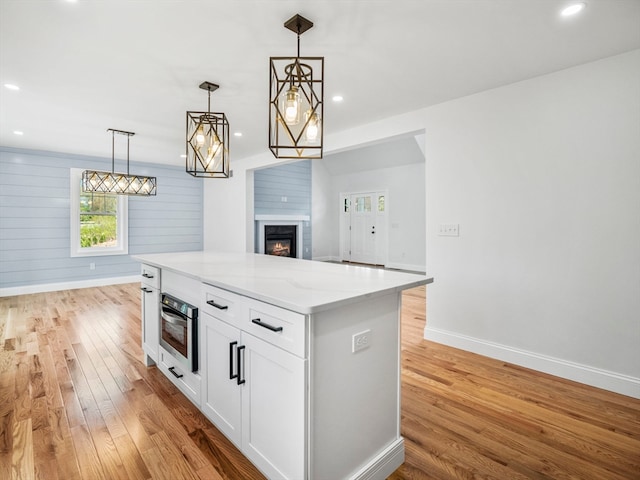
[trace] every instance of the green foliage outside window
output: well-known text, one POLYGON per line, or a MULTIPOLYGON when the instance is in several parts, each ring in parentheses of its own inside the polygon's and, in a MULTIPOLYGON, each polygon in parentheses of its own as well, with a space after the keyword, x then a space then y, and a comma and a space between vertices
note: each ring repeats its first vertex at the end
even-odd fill
POLYGON ((80 244, 82 248, 111 246, 117 243, 117 196, 115 195, 92 193, 80 193, 80 244))

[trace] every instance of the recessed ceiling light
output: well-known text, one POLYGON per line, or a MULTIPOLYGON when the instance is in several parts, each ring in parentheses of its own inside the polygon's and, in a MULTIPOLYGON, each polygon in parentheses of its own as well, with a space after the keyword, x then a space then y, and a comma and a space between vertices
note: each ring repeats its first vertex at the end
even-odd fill
POLYGON ((587 5, 583 2, 578 2, 580 3, 575 3, 568 6, 561 11, 561 16, 566 17, 572 16, 578 13, 583 10, 586 6, 587 5))
POLYGON ((9 83, 5 84, 4 83, 4 87, 10 90, 16 90, 14 91, 20 90, 19 86, 12 84, 7 84, 9 83))
POLYGON ((181 153, 180 158, 185 158, 188 156, 186 154, 182 154, 181 153))
POLYGON ((20 131, 13 131, 14 134, 20 136, 24 135, 24 132, 20 131))
POLYGON ((341 102, 343 101, 343 97, 340 95, 336 95, 332 97, 332 100, 335 102, 341 102))
POLYGON ((234 136, 238 137, 242 137, 243 133, 242 135, 242 132, 236 132, 235 131, 234 136))

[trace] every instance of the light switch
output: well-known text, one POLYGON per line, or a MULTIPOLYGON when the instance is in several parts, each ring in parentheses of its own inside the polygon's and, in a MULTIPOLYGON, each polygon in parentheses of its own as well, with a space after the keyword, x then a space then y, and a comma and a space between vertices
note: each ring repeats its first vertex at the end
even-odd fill
POLYGON ((438 234, 440 236, 459 236, 459 224, 441 224, 439 225, 438 234))

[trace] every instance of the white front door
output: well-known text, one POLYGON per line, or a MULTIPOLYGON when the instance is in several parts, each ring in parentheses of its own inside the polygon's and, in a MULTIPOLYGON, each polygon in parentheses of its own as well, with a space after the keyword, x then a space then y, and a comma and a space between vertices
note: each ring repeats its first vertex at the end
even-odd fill
POLYGON ((386 256, 385 247, 386 243, 385 232, 386 228, 384 202, 386 194, 382 192, 367 192, 363 193, 347 194, 342 195, 341 250, 342 261, 371 264, 384 264, 386 256))
POLYGON ((373 206, 375 194, 370 193, 351 195, 351 246, 351 262, 374 264, 376 263, 376 230, 376 215, 373 206))

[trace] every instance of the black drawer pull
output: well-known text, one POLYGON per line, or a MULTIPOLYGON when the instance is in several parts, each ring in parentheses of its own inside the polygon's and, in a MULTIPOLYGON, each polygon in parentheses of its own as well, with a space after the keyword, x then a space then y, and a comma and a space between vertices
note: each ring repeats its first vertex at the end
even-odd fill
POLYGON ((216 308, 221 310, 225 310, 228 309, 228 306, 224 305, 217 304, 214 300, 210 300, 206 302, 206 303, 216 308))
POLYGON ((275 327, 269 324, 262 322, 260 318, 256 318, 251 320, 252 322, 253 323, 270 330, 274 332, 280 332, 284 329, 281 326, 275 327))
POLYGON ((154 276, 146 273, 143 273, 142 276, 146 278, 150 279, 154 278, 154 276))
POLYGON ((146 293, 152 293, 153 291, 154 290, 150 290, 144 287, 142 287, 141 290, 142 291, 146 293))
POLYGON ((181 378, 185 375, 179 374, 174 371, 175 367, 169 367, 169 371, 177 378, 181 378))

